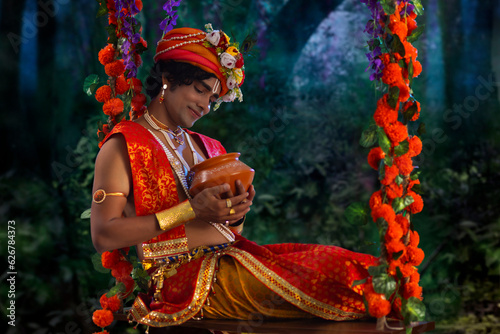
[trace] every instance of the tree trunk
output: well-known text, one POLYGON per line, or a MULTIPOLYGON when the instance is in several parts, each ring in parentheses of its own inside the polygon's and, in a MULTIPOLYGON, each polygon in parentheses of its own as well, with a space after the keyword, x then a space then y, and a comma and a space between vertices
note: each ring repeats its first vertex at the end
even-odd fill
POLYGON ((3 0, 1 6, 0 30, 2 36, 7 38, 0 38, 0 49, 1 51, 0 72, 5 79, 0 81, 0 88, 2 99, 2 120, 0 128, 0 136, 4 148, 0 174, 2 174, 15 167, 14 158, 17 154, 18 148, 14 140, 21 125, 19 118, 20 109, 18 104, 19 100, 19 66, 21 38, 21 22, 20 18, 24 8, 25 0, 3 0))
POLYGON ((449 37, 446 41, 444 50, 446 81, 446 105, 455 109, 454 115, 461 115, 462 121, 449 122, 453 130, 458 130, 462 135, 467 129, 468 125, 478 121, 483 117, 476 117, 482 109, 486 109, 484 104, 494 103, 498 105, 498 101, 492 101, 491 97, 496 97, 498 88, 494 85, 485 87, 484 92, 489 91, 488 97, 482 97, 486 94, 477 94, 478 87, 484 86, 483 82, 493 75, 492 66, 492 49, 493 25, 499 13, 493 9, 493 0, 475 1, 455 0, 453 1, 440 2, 441 7, 443 35, 449 37))

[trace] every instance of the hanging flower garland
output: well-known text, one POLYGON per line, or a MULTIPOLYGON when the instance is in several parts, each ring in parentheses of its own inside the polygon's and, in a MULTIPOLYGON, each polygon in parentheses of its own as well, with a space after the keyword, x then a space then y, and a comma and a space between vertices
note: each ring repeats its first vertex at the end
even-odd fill
POLYGON ((368 162, 371 167, 378 171, 381 189, 372 194, 369 203, 369 208, 357 202, 346 209, 346 216, 351 221, 371 217, 379 229, 381 250, 380 265, 369 268, 369 277, 354 284, 364 284, 364 296, 369 315, 378 318, 377 329, 383 330, 387 324, 385 317, 389 316, 403 319, 408 333, 411 333, 411 322, 423 320, 425 313, 425 307, 422 302, 422 289, 419 285, 420 278, 416 266, 420 265, 424 257, 423 251, 418 247, 419 237, 413 226, 411 217, 423 209, 423 202, 420 194, 420 184, 412 159, 421 153, 422 143, 418 136, 426 130, 421 122, 414 135, 412 123, 418 120, 420 115, 420 104, 413 95, 412 86, 414 78, 420 75, 423 68, 417 59, 418 51, 411 43, 415 42, 423 31, 423 27, 417 27, 416 16, 424 12, 420 0, 360 0, 371 9, 372 19, 368 21, 365 32, 371 36, 368 45, 370 51, 367 55, 369 62, 370 78, 384 94, 378 100, 372 123, 363 133, 360 141, 361 145, 368 148, 378 143, 368 154, 368 162))
POLYGON ((142 64, 141 54, 147 49, 147 42, 140 36, 142 28, 134 17, 142 10, 143 5, 141 0, 99 0, 100 6, 96 17, 107 16, 109 25, 106 29, 108 33, 108 43, 98 54, 99 61, 104 67, 105 72, 108 77, 106 84, 98 88, 100 79, 98 75, 94 74, 87 77, 84 83, 84 90, 89 96, 94 95, 97 101, 103 103, 102 112, 109 117, 107 123, 99 122, 97 134, 100 148, 105 137, 117 123, 127 118, 127 112, 130 120, 141 116, 145 112, 146 97, 142 92, 142 81, 136 78, 138 69, 142 64))
MULTIPOLYGON (((109 117, 107 123, 99 122, 97 134, 100 148, 105 137, 117 123, 125 119, 128 112, 130 120, 138 117, 145 111, 146 97, 142 92, 142 82, 136 78, 138 68, 142 65, 141 54, 147 49, 147 44, 140 35, 141 28, 135 17, 142 9, 142 0, 102 0, 96 17, 107 16, 109 25, 106 29, 108 33, 108 43, 98 54, 99 61, 104 67, 104 71, 108 77, 106 84, 98 88, 100 78, 94 74, 85 79, 84 90, 89 96, 94 95, 97 101, 103 103, 102 112, 109 117)), ((93 260, 95 268, 101 272, 110 272, 116 280, 115 286, 108 292, 102 295, 100 299, 101 309, 94 311, 92 319, 95 324, 102 329, 100 333, 108 333, 104 328, 110 325, 114 319, 114 314, 122 309, 124 303, 133 298, 133 290, 145 290, 144 283, 147 279, 147 275, 141 267, 136 268, 132 265, 138 263, 137 259, 128 255, 128 249, 105 252, 101 255, 97 254, 93 260), (132 277, 138 278, 137 283, 132 277)))
POLYGON ((104 334, 109 332, 103 329, 108 326, 113 322, 115 313, 122 311, 124 304, 135 299, 134 291, 146 291, 149 278, 148 274, 142 267, 138 266, 134 268, 133 264, 139 264, 137 257, 129 255, 129 247, 123 249, 104 252, 102 255, 96 254, 93 259, 95 269, 100 272, 105 273, 110 273, 116 279, 116 285, 100 297, 100 304, 102 308, 94 311, 92 319, 95 324, 103 331, 94 334, 104 334))
MULTIPOLYGON (((108 43, 98 54, 99 61, 104 67, 105 72, 108 77, 106 84, 99 87, 99 77, 94 74, 87 77, 84 83, 84 91, 90 96, 94 95, 97 101, 103 103, 103 113, 109 117, 107 123, 99 122, 97 134, 100 148, 105 137, 120 120, 126 119, 127 112, 130 120, 140 117, 146 109, 147 98, 142 92, 143 86, 141 80, 137 79, 137 70, 142 64, 141 54, 147 49, 147 42, 140 36, 142 28, 134 17, 142 10, 143 5, 141 0, 98 0, 100 6, 96 17, 107 16, 109 25, 106 29, 108 33, 108 43)), ((104 328, 110 326, 114 319, 114 314, 123 310, 123 305, 130 301, 134 300, 137 292, 144 292, 148 290, 149 275, 142 267, 136 256, 129 255, 129 248, 110 251, 94 255, 93 262, 96 270, 103 273, 111 273, 117 283, 106 293, 100 297, 100 304, 102 308, 93 312, 93 322, 102 329, 97 334, 109 334, 104 328)), ((172 8, 179 5, 181 1, 168 0, 163 7, 166 12, 166 19, 161 23, 160 27, 164 33, 170 31, 176 23, 177 16, 172 8)))

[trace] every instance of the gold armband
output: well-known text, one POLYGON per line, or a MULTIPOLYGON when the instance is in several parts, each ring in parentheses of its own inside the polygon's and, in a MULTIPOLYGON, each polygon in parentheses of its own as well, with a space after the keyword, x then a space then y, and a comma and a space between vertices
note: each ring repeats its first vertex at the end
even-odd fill
POLYGON ((107 196, 118 196, 126 198, 126 196, 124 193, 118 192, 114 192, 106 193, 103 189, 99 189, 95 191, 93 195, 93 201, 98 204, 103 203, 107 196))
POLYGON ((189 201, 187 200, 179 204, 170 208, 159 212, 155 214, 158 221, 159 225, 162 230, 169 230, 176 227, 181 225, 186 222, 195 219, 195 214, 189 201))

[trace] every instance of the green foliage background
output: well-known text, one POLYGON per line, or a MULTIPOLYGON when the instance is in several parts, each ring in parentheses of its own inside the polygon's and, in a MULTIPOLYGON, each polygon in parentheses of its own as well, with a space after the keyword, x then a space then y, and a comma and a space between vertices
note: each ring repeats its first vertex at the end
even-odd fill
MULTIPOLYGON (((219 139, 229 151, 242 151, 242 160, 256 169, 255 185, 258 195, 246 225, 245 236, 260 243, 299 242, 334 244, 356 251, 379 254, 375 224, 356 226, 348 223, 343 214, 350 202, 367 201, 371 193, 378 188, 377 175, 366 163, 368 151, 357 144, 376 106, 377 94, 367 77, 363 30, 370 11, 357 1, 246 0, 184 0, 179 10, 178 26, 202 27, 207 21, 241 40, 248 31, 257 31, 261 40, 252 57, 246 59, 245 103, 228 104, 196 124, 194 130, 219 139)), ((97 1, 0 1, 1 52, 1 80, 3 157, 0 169, 0 211, 5 232, 8 220, 16 220, 16 326, 8 333, 93 333, 91 314, 101 294, 111 283, 108 276, 93 271, 91 257, 94 252, 89 233, 89 221, 80 219, 80 214, 89 207, 94 159, 97 153, 96 122, 104 119, 98 103, 82 93, 83 79, 92 72, 104 77, 104 70, 97 60, 97 53, 105 44, 104 20, 96 20, 97 1), (23 28, 34 13, 46 13, 48 20, 40 23, 35 37, 23 28), (52 15, 41 3, 57 5, 52 15), (24 36, 23 44, 12 36, 24 36), (35 3, 33 14, 26 11, 35 3)), ((428 132, 423 138, 424 150, 418 160, 424 192, 425 210, 414 219, 426 257, 420 268, 428 319, 437 321, 440 332, 492 333, 500 329, 500 206, 500 144, 498 130, 499 97, 500 1, 423 0, 426 11, 418 23, 428 26, 417 45, 424 72, 416 81, 414 93, 422 104, 422 117, 428 132)), ((158 35, 157 27, 162 18, 161 1, 144 0, 144 11, 139 15, 149 47, 139 77, 146 78, 158 35)), ((7 265, 7 233, 1 232, 0 239, 2 261, 7 265)), ((0 285, 2 311, 7 313, 7 284, 0 285)))

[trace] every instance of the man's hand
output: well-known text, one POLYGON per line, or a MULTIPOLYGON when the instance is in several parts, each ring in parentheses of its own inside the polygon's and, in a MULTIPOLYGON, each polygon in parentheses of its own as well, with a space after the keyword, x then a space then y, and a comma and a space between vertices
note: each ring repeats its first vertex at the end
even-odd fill
MULTIPOLYGON (((243 202, 246 200, 247 201, 252 201, 255 196, 255 191, 253 185, 250 185, 248 191, 245 190, 241 181, 239 179, 235 182, 237 193, 236 195, 240 195, 246 193, 248 193, 248 195, 243 202)), ((227 191, 222 198, 229 198, 234 197, 234 196, 231 190, 227 191)))
POLYGON ((238 195, 234 196, 231 191, 229 185, 225 184, 205 189, 198 194, 190 201, 193 209, 196 215, 196 219, 225 224, 226 222, 233 223, 243 218, 250 210, 255 193, 253 186, 250 187, 248 192, 244 189, 240 181, 236 181, 238 195), (225 199, 221 199, 221 195, 226 194, 225 199))

